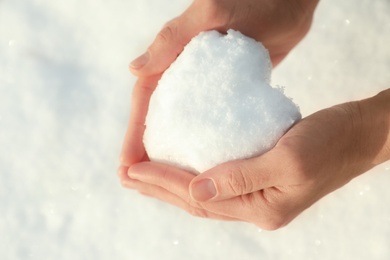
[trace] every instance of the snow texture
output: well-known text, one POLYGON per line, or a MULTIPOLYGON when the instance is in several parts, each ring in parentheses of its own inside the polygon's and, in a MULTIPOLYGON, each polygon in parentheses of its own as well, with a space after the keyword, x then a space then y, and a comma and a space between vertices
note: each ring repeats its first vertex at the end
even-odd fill
POLYGON ((289 98, 285 97, 281 88, 273 88, 269 85, 272 67, 268 52, 262 44, 233 30, 229 30, 225 36, 216 31, 203 32, 194 37, 177 59, 165 72, 151 98, 146 123, 144 142, 147 153, 151 160, 173 165, 197 173, 203 172, 215 166, 228 161, 253 157, 264 153, 272 148, 283 134, 297 121, 301 118, 298 108, 289 98))
MULTIPOLYGON (((164 23, 178 15, 190 4, 190 0, 94 0, 1 0, 0 5, 0 260, 40 260, 44 259, 73 260, 153 260, 234 259, 301 260, 390 259, 390 163, 386 163, 355 179, 342 188, 322 199, 286 227, 274 232, 264 232, 249 224, 217 221, 195 218, 181 210, 122 188, 115 173, 118 163, 118 157, 130 110, 130 95, 136 79, 128 73, 128 62, 144 52, 164 23)), ((390 86, 390 2, 386 0, 329 0, 320 2, 309 34, 272 73, 272 85, 288 86, 285 91, 300 107, 303 117, 322 109, 342 102, 369 97, 390 86)))

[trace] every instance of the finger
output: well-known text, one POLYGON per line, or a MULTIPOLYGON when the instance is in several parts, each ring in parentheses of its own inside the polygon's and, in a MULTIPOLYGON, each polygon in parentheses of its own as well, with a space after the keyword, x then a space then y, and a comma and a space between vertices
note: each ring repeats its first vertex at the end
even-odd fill
POLYGON ((278 54, 270 53, 270 57, 272 65, 272 67, 273 69, 277 67, 285 58, 287 56, 288 52, 283 53, 278 54))
POLYGON ((129 168, 128 175, 131 179, 135 179, 152 185, 158 186, 167 190, 175 194, 181 198, 187 201, 191 201, 189 194, 189 185, 191 181, 195 176, 192 174, 183 170, 167 165, 158 163, 150 162, 141 162, 143 163, 138 163, 129 168))
POLYGON ((192 200, 189 194, 188 186, 193 178, 194 180, 194 175, 179 169, 167 165, 150 162, 143 162, 134 165, 130 168, 128 174, 132 180, 137 180, 136 187, 131 182, 132 188, 136 189, 140 192, 149 196, 154 197, 180 207, 193 215, 205 217, 215 215, 230 219, 248 221, 254 223, 255 220, 261 223, 268 221, 263 216, 256 220, 253 216, 255 208, 261 208, 261 203, 253 198, 256 197, 251 195, 245 196, 241 196, 228 200, 204 203, 200 204, 192 200), (171 193, 169 196, 166 192, 171 193))
POLYGON ((128 179, 129 181, 129 178, 127 174, 128 170, 128 167, 126 166, 121 165, 118 169, 117 172, 117 174, 119 178, 122 185, 124 186, 124 184, 128 179))
POLYGON ((233 218, 213 213, 199 207, 195 207, 191 205, 186 201, 181 198, 173 193, 165 189, 158 186, 138 181, 139 182, 135 182, 134 187, 136 189, 143 195, 155 198, 161 201, 166 202, 172 205, 182 209, 186 211, 192 215, 198 217, 214 219, 218 220, 222 220, 237 221, 238 219, 233 218))
POLYGON ((191 196, 195 201, 204 202, 209 200, 218 201, 255 192, 267 188, 280 185, 284 183, 284 177, 288 167, 286 164, 286 158, 283 158, 282 154, 271 150, 271 151, 259 157, 246 160, 241 160, 229 162, 218 166, 200 175, 193 179, 190 185, 190 192, 191 196))
POLYGON ((120 178, 120 182, 123 187, 130 189, 136 189, 137 185, 139 185, 141 182, 137 180, 129 178, 128 174, 127 176, 128 167, 124 166, 120 166, 118 169, 117 173, 119 178, 120 178))
POLYGON ((160 75, 146 78, 139 78, 134 87, 132 95, 131 107, 131 111, 130 118, 127 131, 124 138, 120 159, 122 165, 126 166, 130 166, 135 163, 144 160, 147 156, 143 143, 143 136, 145 128, 145 120, 148 109, 149 103, 150 98, 153 92, 157 85, 160 75))
POLYGON ((205 211, 202 205, 194 201, 190 197, 188 187, 189 184, 194 177, 194 175, 183 170, 167 165, 150 162, 144 162, 133 165, 129 170, 128 174, 132 180, 138 180, 136 189, 144 194, 162 200, 179 207, 187 211, 192 215, 199 217, 228 220, 239 220, 241 219, 214 213, 213 211, 205 211))
MULTIPOLYGON (((265 229, 275 229, 281 227, 285 222, 285 214, 277 211, 278 207, 273 205, 286 204, 282 201, 287 201, 288 196, 283 192, 275 188, 263 190, 251 194, 240 196, 234 198, 221 201, 214 201, 203 203, 198 203, 191 200, 188 189, 188 185, 194 177, 192 174, 170 166, 148 162, 143 162, 132 166, 129 172, 131 179, 135 178, 139 181, 136 188, 140 192, 167 202, 177 206, 196 216, 214 218, 229 220, 239 220, 253 223, 265 229), (165 192, 172 193, 169 195, 165 192)), ((287 209, 288 207, 282 205, 281 209, 287 209)))
POLYGON ((202 31, 207 31, 213 29, 225 31, 230 28, 225 28, 226 19, 218 18, 216 7, 213 3, 209 3, 201 1, 194 1, 188 9, 183 14, 167 23, 158 34, 152 44, 148 49, 146 53, 135 60, 130 65, 130 70, 137 76, 147 76, 157 74, 164 72, 183 50, 185 45, 189 43, 191 39, 202 31))
POLYGON ((180 17, 178 17, 167 23, 157 35, 155 39, 145 54, 142 55, 129 64, 130 71, 137 76, 147 76, 162 73, 177 57, 183 50, 185 45, 190 41, 193 36, 195 36, 194 31, 187 19, 180 17))

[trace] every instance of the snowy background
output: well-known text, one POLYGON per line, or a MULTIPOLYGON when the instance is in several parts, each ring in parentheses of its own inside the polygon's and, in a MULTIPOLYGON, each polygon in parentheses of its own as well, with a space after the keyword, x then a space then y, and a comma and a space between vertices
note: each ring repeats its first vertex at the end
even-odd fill
MULTIPOLYGON (((128 62, 143 52, 165 22, 182 12, 190 4, 187 0, 136 0, 66 0, 0 0, 0 259, 167 259, 306 259, 390 259, 390 163, 383 164, 320 201, 288 226, 278 231, 266 232, 246 223, 228 223, 194 218, 180 210, 121 187, 116 175, 119 152, 129 113, 131 88, 135 80, 127 71, 128 62)), ((311 32, 304 40, 274 72, 272 84, 286 86, 287 93, 299 104, 304 115, 338 103, 370 96, 390 86, 390 0, 329 0, 320 2, 311 32)))

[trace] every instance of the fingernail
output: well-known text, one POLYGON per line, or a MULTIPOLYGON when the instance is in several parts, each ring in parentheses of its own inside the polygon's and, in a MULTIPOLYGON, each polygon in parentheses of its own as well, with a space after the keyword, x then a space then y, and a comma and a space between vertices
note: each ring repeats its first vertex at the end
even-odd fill
POLYGON ((149 60, 149 55, 147 51, 146 53, 142 55, 130 63, 130 68, 135 69, 137 70, 142 68, 142 67, 146 65, 146 64, 149 60))
POLYGON ((200 202, 204 202, 209 200, 213 198, 217 195, 217 191, 214 183, 212 179, 204 179, 199 181, 192 184, 191 189, 191 195, 193 199, 200 202))

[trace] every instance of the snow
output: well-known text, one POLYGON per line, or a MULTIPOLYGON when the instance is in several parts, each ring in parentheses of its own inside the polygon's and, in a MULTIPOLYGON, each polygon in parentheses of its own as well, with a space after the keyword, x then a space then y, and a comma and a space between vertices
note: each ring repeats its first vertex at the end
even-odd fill
POLYGON ((225 162, 240 159, 245 159, 260 155, 271 149, 285 132, 296 122, 302 118, 297 106, 283 94, 283 88, 272 88, 269 84, 272 66, 268 52, 262 44, 233 30, 229 30, 225 36, 216 31, 203 32, 193 38, 173 64, 165 71, 158 85, 151 98, 146 119, 146 128, 143 140, 148 156, 151 160, 176 166, 198 174, 225 162))
MULTIPOLYGON (((122 188, 115 173, 118 165, 118 156, 129 113, 131 87, 136 80, 127 71, 128 62, 142 53, 164 23, 184 10, 191 1, 133 0, 122 1, 80 0, 2 0, 0 4, 0 232, 0 259, 236 259, 390 259, 390 189, 390 163, 383 164, 356 179, 341 189, 324 198, 286 227, 274 232, 261 231, 251 224, 213 221, 195 218, 173 207, 122 188)), ((390 77, 390 33, 390 2, 385 0, 340 1, 329 0, 320 2, 311 31, 305 39, 272 74, 272 85, 288 86, 286 93, 300 106, 303 116, 338 103, 370 96, 389 87, 390 77)))

